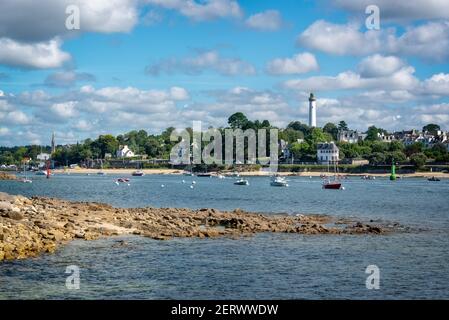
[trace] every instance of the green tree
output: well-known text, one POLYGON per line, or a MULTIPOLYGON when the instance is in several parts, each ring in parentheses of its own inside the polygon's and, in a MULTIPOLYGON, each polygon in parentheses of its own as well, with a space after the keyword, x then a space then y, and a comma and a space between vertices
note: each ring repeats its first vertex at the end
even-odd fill
POLYGON ((242 129, 246 126, 248 122, 248 118, 241 112, 236 112, 238 113, 235 113, 228 118, 228 123, 232 129, 242 129))
POLYGON ((338 126, 338 130, 349 130, 348 126, 346 122, 342 120, 342 121, 339 122, 338 126))
POLYGON ((384 153, 377 152, 373 152, 368 158, 370 164, 375 165, 382 164, 386 162, 386 157, 384 153))
POLYGON ((380 133, 379 129, 378 128, 374 126, 370 126, 367 131, 367 135, 365 139, 368 141, 374 141, 379 140, 378 134, 380 133))
POLYGON ((409 157, 414 154, 418 153, 422 153, 424 149, 424 145, 420 142, 416 142, 410 145, 406 146, 405 150, 405 154, 409 157))
POLYGON ((289 146, 289 150, 293 155, 296 159, 300 159, 308 155, 310 155, 310 145, 306 142, 301 143, 295 142, 289 146))
POLYGON ((293 121, 295 122, 290 122, 287 127, 287 129, 290 128, 297 131, 301 131, 306 139, 310 135, 311 131, 311 128, 305 124, 302 123, 298 121, 293 121))
POLYGON ((410 157, 410 161, 417 169, 422 168, 425 164, 427 160, 427 158, 425 154, 423 153, 415 153, 410 157))
POLYGON ((338 136, 338 130, 339 130, 335 124, 331 123, 327 123, 323 128, 323 131, 329 134, 333 137, 334 140, 337 140, 338 136))
POLYGON ((441 130, 440 129, 440 126, 436 124, 431 123, 426 125, 421 129, 425 132, 427 132, 426 131, 434 135, 436 135, 437 131, 441 130))
POLYGON ((288 128, 279 132, 279 138, 289 143, 297 142, 298 139, 304 139, 304 134, 300 131, 295 130, 291 128, 288 128))
POLYGON ((117 139, 113 136, 109 134, 105 135, 100 135, 98 139, 94 142, 100 151, 100 154, 101 158, 104 158, 106 153, 108 153, 115 154, 118 149, 119 145, 119 143, 117 139))

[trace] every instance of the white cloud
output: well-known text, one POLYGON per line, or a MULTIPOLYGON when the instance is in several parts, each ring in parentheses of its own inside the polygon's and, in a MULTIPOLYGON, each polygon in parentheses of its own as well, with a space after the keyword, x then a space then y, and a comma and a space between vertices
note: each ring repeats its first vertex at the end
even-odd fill
POLYGON ((433 94, 437 95, 448 96, 449 94, 449 74, 441 73, 434 75, 428 79, 425 80, 423 84, 423 92, 429 94, 433 94))
POLYGON ((9 125, 24 125, 30 123, 31 120, 29 116, 23 112, 19 110, 12 110, 14 111, 5 112, 1 112, 0 110, 0 123, 1 123, 9 125))
POLYGON ((380 0, 373 1, 371 0, 332 0, 337 6, 356 14, 364 13, 366 6, 376 4, 380 9, 381 19, 390 20, 413 20, 436 19, 449 19, 449 2, 445 0, 414 0, 402 1, 380 0))
POLYGON ((69 102, 60 103, 56 103, 51 106, 50 109, 51 114, 59 117, 62 119, 72 118, 78 115, 78 113, 76 109, 77 102, 75 101, 67 101, 69 102))
POLYGON ((0 38, 0 64, 3 64, 28 68, 36 68, 40 69, 47 68, 54 68, 62 66, 67 61, 71 58, 68 53, 61 51, 61 41, 57 39, 51 40, 47 42, 43 42, 32 44, 20 43, 10 39, 4 38, 0 38))
POLYGON ((94 1, 88 0, 42 0, 38 1, 30 0, 2 0, 2 7, 0 11, 0 38, 4 37, 23 42, 44 42, 59 36, 73 35, 74 31, 65 29, 65 21, 68 16, 65 12, 67 5, 75 5, 79 7, 80 11, 80 32, 102 32, 106 33, 117 32, 129 32, 137 23, 138 19, 137 0, 98 0, 94 1))
POLYGON ((413 67, 404 67, 388 76, 365 78, 359 74, 352 71, 348 71, 340 73, 336 76, 319 76, 302 79, 289 80, 284 83, 287 88, 299 90, 327 91, 338 90, 367 89, 382 89, 397 90, 399 89, 410 90, 418 86, 419 80, 413 76, 414 71, 415 71, 413 67))
POLYGON ((449 22, 445 21, 437 22, 430 22, 417 26, 407 28, 405 32, 398 37, 394 29, 369 30, 364 32, 360 31, 360 25, 354 24, 335 24, 322 20, 318 20, 311 25, 303 32, 299 36, 297 41, 298 45, 336 55, 346 55, 361 56, 369 54, 380 53, 415 56, 428 60, 443 61, 449 58, 449 22))
POLYGON ((53 73, 47 76, 44 82, 45 85, 53 87, 69 87, 75 85, 77 81, 95 81, 95 77, 91 74, 87 73, 81 73, 70 70, 68 71, 62 71, 53 73))
POLYGON ((10 130, 8 128, 4 127, 0 127, 0 136, 8 136, 10 134, 10 130))
POLYGON ((237 1, 229 0, 205 0, 200 2, 193 0, 146 0, 145 2, 152 5, 161 7, 166 9, 175 10, 184 16, 196 21, 212 20, 213 19, 231 17, 238 18, 242 16, 242 11, 237 1))
POLYGON ((223 57, 215 50, 211 50, 200 52, 195 56, 186 58, 179 60, 172 58, 162 60, 145 68, 146 73, 155 76, 165 73, 171 74, 178 73, 192 74, 193 75, 200 74, 206 71, 213 71, 225 76, 244 75, 252 75, 256 73, 254 66, 238 58, 227 58, 223 57))
POLYGON ((269 10, 252 15, 245 20, 245 25, 250 28, 263 31, 276 31, 282 28, 283 22, 282 17, 279 11, 275 10, 269 10))
POLYGON ((0 64, 17 67, 45 69, 61 67, 64 63, 70 59, 70 55, 61 49, 62 40, 82 32, 99 32, 103 33, 122 32, 129 32, 138 23, 138 0, 100 0, 96 1, 86 0, 43 0, 39 1, 29 0, 18 1, 14 0, 2 0, 0 14, 0 64), (80 10, 80 30, 67 30, 65 23, 68 16, 65 12, 67 5, 77 5, 80 10))
POLYGON ((318 64, 314 55, 310 53, 306 52, 304 53, 296 54, 291 58, 287 58, 283 59, 279 58, 269 62, 267 66, 267 72, 274 75, 291 74, 300 74, 318 70, 319 68, 318 64))
POLYGON ((396 72, 404 66, 404 62, 400 59, 394 56, 384 56, 377 54, 364 58, 358 65, 358 70, 361 76, 367 78, 380 77, 384 76, 388 76, 396 72))

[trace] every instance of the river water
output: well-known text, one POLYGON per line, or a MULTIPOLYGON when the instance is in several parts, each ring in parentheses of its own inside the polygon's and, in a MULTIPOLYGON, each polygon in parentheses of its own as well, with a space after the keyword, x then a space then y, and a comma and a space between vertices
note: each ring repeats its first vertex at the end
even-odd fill
POLYGON ((114 182, 117 176, 77 175, 54 175, 50 180, 35 176, 32 184, 0 180, 0 191, 16 194, 48 196, 72 200, 105 202, 120 207, 140 207, 144 206, 201 208, 208 207, 224 210, 239 208, 250 211, 273 213, 316 213, 367 220, 378 220, 396 222, 411 228, 411 232, 377 236, 362 235, 357 236, 276 234, 261 234, 240 239, 178 239, 160 241, 134 236, 116 237, 94 241, 74 241, 62 247, 55 254, 19 261, 0 263, 0 299, 20 298, 25 299, 43 298, 50 299, 258 299, 410 299, 449 298, 449 180, 431 182, 421 178, 409 178, 392 182, 381 177, 368 182, 355 177, 344 181, 345 190, 322 190, 320 178, 291 177, 288 188, 271 187, 267 177, 249 177, 250 186, 235 186, 232 178, 224 179, 161 175, 154 175, 132 178, 129 186, 124 184, 117 186, 114 182), (66 267, 70 265, 77 265, 80 271, 80 287, 77 291, 66 288, 66 267), (380 272, 380 289, 366 289, 367 265, 376 265, 380 272), (118 240, 126 240, 127 246, 117 246, 118 240), (194 179, 196 184, 190 188, 194 179))

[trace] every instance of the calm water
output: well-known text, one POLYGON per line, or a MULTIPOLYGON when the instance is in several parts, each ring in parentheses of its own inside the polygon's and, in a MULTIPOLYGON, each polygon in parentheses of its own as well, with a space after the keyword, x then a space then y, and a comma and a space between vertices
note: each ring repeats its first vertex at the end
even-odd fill
POLYGON ((164 242, 138 237, 114 238, 88 242, 75 241, 59 249, 57 253, 23 261, 0 263, 0 298, 65 298, 214 299, 270 299, 274 298, 295 299, 362 298, 366 299, 435 298, 449 299, 449 181, 429 182, 424 179, 407 179, 393 183, 385 179, 366 181, 356 178, 345 180, 345 191, 321 190, 319 178, 290 178, 290 188, 270 188, 268 178, 249 178, 250 186, 233 186, 233 179, 198 178, 179 176, 148 176, 132 179, 130 186, 114 184, 115 176, 56 175, 49 180, 35 176, 32 185, 0 180, 0 191, 16 194, 49 196, 74 200, 106 202, 120 207, 138 207, 145 206, 232 209, 239 208, 259 212, 318 213, 365 219, 379 219, 397 222, 413 228, 414 232, 382 236, 307 236, 284 234, 263 234, 238 240, 226 239, 176 239, 164 242), (65 288, 65 270, 68 265, 78 265, 81 273, 81 289, 70 291, 65 288), (372 264, 378 265, 381 275, 380 290, 367 290, 365 268, 372 264), (120 239, 126 240, 128 247, 115 246, 120 239), (194 189, 189 188, 193 179, 197 182, 194 189))

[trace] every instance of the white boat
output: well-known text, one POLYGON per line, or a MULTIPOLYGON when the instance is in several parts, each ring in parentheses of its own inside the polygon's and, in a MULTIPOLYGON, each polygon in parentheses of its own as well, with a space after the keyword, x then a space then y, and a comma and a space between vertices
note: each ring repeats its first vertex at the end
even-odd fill
POLYGON ((140 170, 139 170, 132 172, 132 176, 144 176, 144 172, 140 170))
POLYGON ((42 176, 46 176, 47 174, 47 172, 43 170, 39 170, 41 171, 37 171, 36 174, 37 175, 42 176))
POLYGON ((234 185, 249 185, 249 181, 245 179, 240 179, 235 182, 234 181, 234 185))
POLYGON ((225 176, 221 174, 218 174, 217 177, 219 179, 225 179, 225 176))
POLYGON ((288 187, 288 185, 287 181, 284 177, 278 176, 273 176, 271 179, 270 185, 272 186, 283 187, 288 187))

